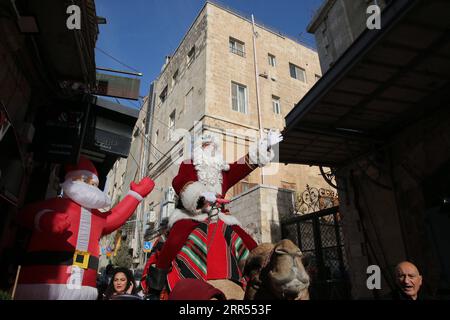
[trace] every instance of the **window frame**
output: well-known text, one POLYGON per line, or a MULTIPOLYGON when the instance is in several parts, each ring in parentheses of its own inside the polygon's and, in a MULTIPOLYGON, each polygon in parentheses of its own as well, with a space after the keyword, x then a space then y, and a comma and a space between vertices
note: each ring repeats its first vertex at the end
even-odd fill
POLYGON ((168 86, 167 84, 161 92, 159 96, 160 100, 160 103, 164 103, 167 99, 168 93, 168 86))
POLYGON ((194 45, 189 51, 187 55, 187 66, 189 67, 195 59, 196 50, 196 46, 194 45))
POLYGON ((272 109, 273 113, 277 115, 281 115, 281 101, 280 97, 273 95, 272 96, 272 109), (277 106, 277 110, 278 112, 275 111, 275 103, 277 106))
POLYGON ((247 86, 244 85, 234 81, 231 81, 231 106, 232 111, 238 112, 244 114, 248 114, 248 95, 247 86), (241 110, 239 102, 240 101, 239 96, 239 87, 243 88, 244 90, 244 111, 241 110), (237 109, 236 111, 233 107, 233 85, 235 85, 237 89, 236 90, 236 95, 237 109))
POLYGON ((172 87, 174 87, 177 82, 178 84, 179 74, 179 69, 175 69, 177 70, 173 73, 172 78, 172 87))
POLYGON ((268 62, 271 67, 276 67, 277 63, 276 62, 276 56, 270 53, 268 53, 268 62))
POLYGON ((305 83, 307 82, 306 75, 306 70, 292 63, 289 63, 289 69, 291 78, 298 80, 305 83), (300 78, 298 70, 302 71, 303 75, 303 79, 300 78), (295 75, 295 77, 293 76, 293 72, 291 71, 294 71, 295 75))
POLYGON ((245 58, 246 56, 245 46, 245 42, 244 42, 232 37, 229 37, 229 51, 237 55, 245 58), (242 50, 238 49, 236 45, 236 44, 240 44, 242 46, 242 50))
POLYGON ((169 121, 168 128, 169 129, 168 140, 170 141, 171 136, 175 129, 176 119, 176 109, 175 109, 170 113, 169 117, 169 121), (170 122, 172 122, 172 118, 173 119, 173 123, 170 122), (172 116, 173 114, 173 117, 172 116))

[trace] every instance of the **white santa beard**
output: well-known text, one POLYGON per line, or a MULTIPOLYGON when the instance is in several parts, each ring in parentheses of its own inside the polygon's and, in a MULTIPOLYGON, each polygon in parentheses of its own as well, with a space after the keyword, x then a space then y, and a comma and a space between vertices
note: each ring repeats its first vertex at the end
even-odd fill
POLYGON ((197 173, 198 181, 207 186, 211 187, 214 192, 221 194, 222 192, 222 171, 229 171, 229 166, 223 159, 220 154, 217 150, 215 156, 211 156, 213 146, 209 146, 202 149, 197 150, 194 156, 194 163, 197 173))
POLYGON ((85 183, 81 181, 73 181, 68 178, 61 186, 65 195, 69 198, 83 207, 90 209, 99 209, 104 208, 110 205, 111 201, 108 196, 96 187, 85 183))

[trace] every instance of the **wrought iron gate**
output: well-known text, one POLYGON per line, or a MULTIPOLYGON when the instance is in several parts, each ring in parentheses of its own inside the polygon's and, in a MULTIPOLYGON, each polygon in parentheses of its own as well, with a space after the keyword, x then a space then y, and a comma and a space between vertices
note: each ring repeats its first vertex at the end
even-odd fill
POLYGON ((304 255, 304 263, 309 275, 311 279, 310 294, 311 299, 329 300, 330 299, 350 299, 350 284, 348 274, 348 266, 343 245, 343 235, 338 208, 337 206, 310 214, 298 216, 282 222, 281 225, 283 239, 287 238, 294 242, 302 251, 304 255))

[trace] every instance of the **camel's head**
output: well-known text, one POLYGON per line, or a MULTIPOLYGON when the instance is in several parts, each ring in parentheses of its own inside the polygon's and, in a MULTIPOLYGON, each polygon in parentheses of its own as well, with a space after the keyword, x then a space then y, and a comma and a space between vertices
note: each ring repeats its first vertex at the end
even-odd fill
POLYGON ((310 282, 309 277, 302 262, 302 253, 298 247, 290 240, 285 239, 275 244, 263 243, 253 250, 247 260, 244 273, 248 274, 251 279, 246 294, 246 298, 252 300, 264 299, 301 300, 309 300, 309 294, 308 289, 310 282))
POLYGON ((270 269, 268 272, 267 277, 273 292, 277 298, 287 300, 300 300, 309 298, 308 289, 310 282, 310 280, 302 262, 302 253, 298 247, 291 241, 285 238, 275 245, 270 262, 270 269))

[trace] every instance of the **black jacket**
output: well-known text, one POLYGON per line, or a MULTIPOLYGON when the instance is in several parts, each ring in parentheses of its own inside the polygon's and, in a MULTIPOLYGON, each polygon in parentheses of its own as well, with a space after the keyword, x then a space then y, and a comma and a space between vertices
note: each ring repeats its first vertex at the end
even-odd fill
MULTIPOLYGON (((402 290, 398 289, 395 289, 395 290, 384 296, 382 296, 380 300, 401 300, 405 301, 410 300, 412 301, 413 299, 405 294, 402 290)), ((417 300, 429 300, 429 297, 419 291, 418 295, 417 300)))

